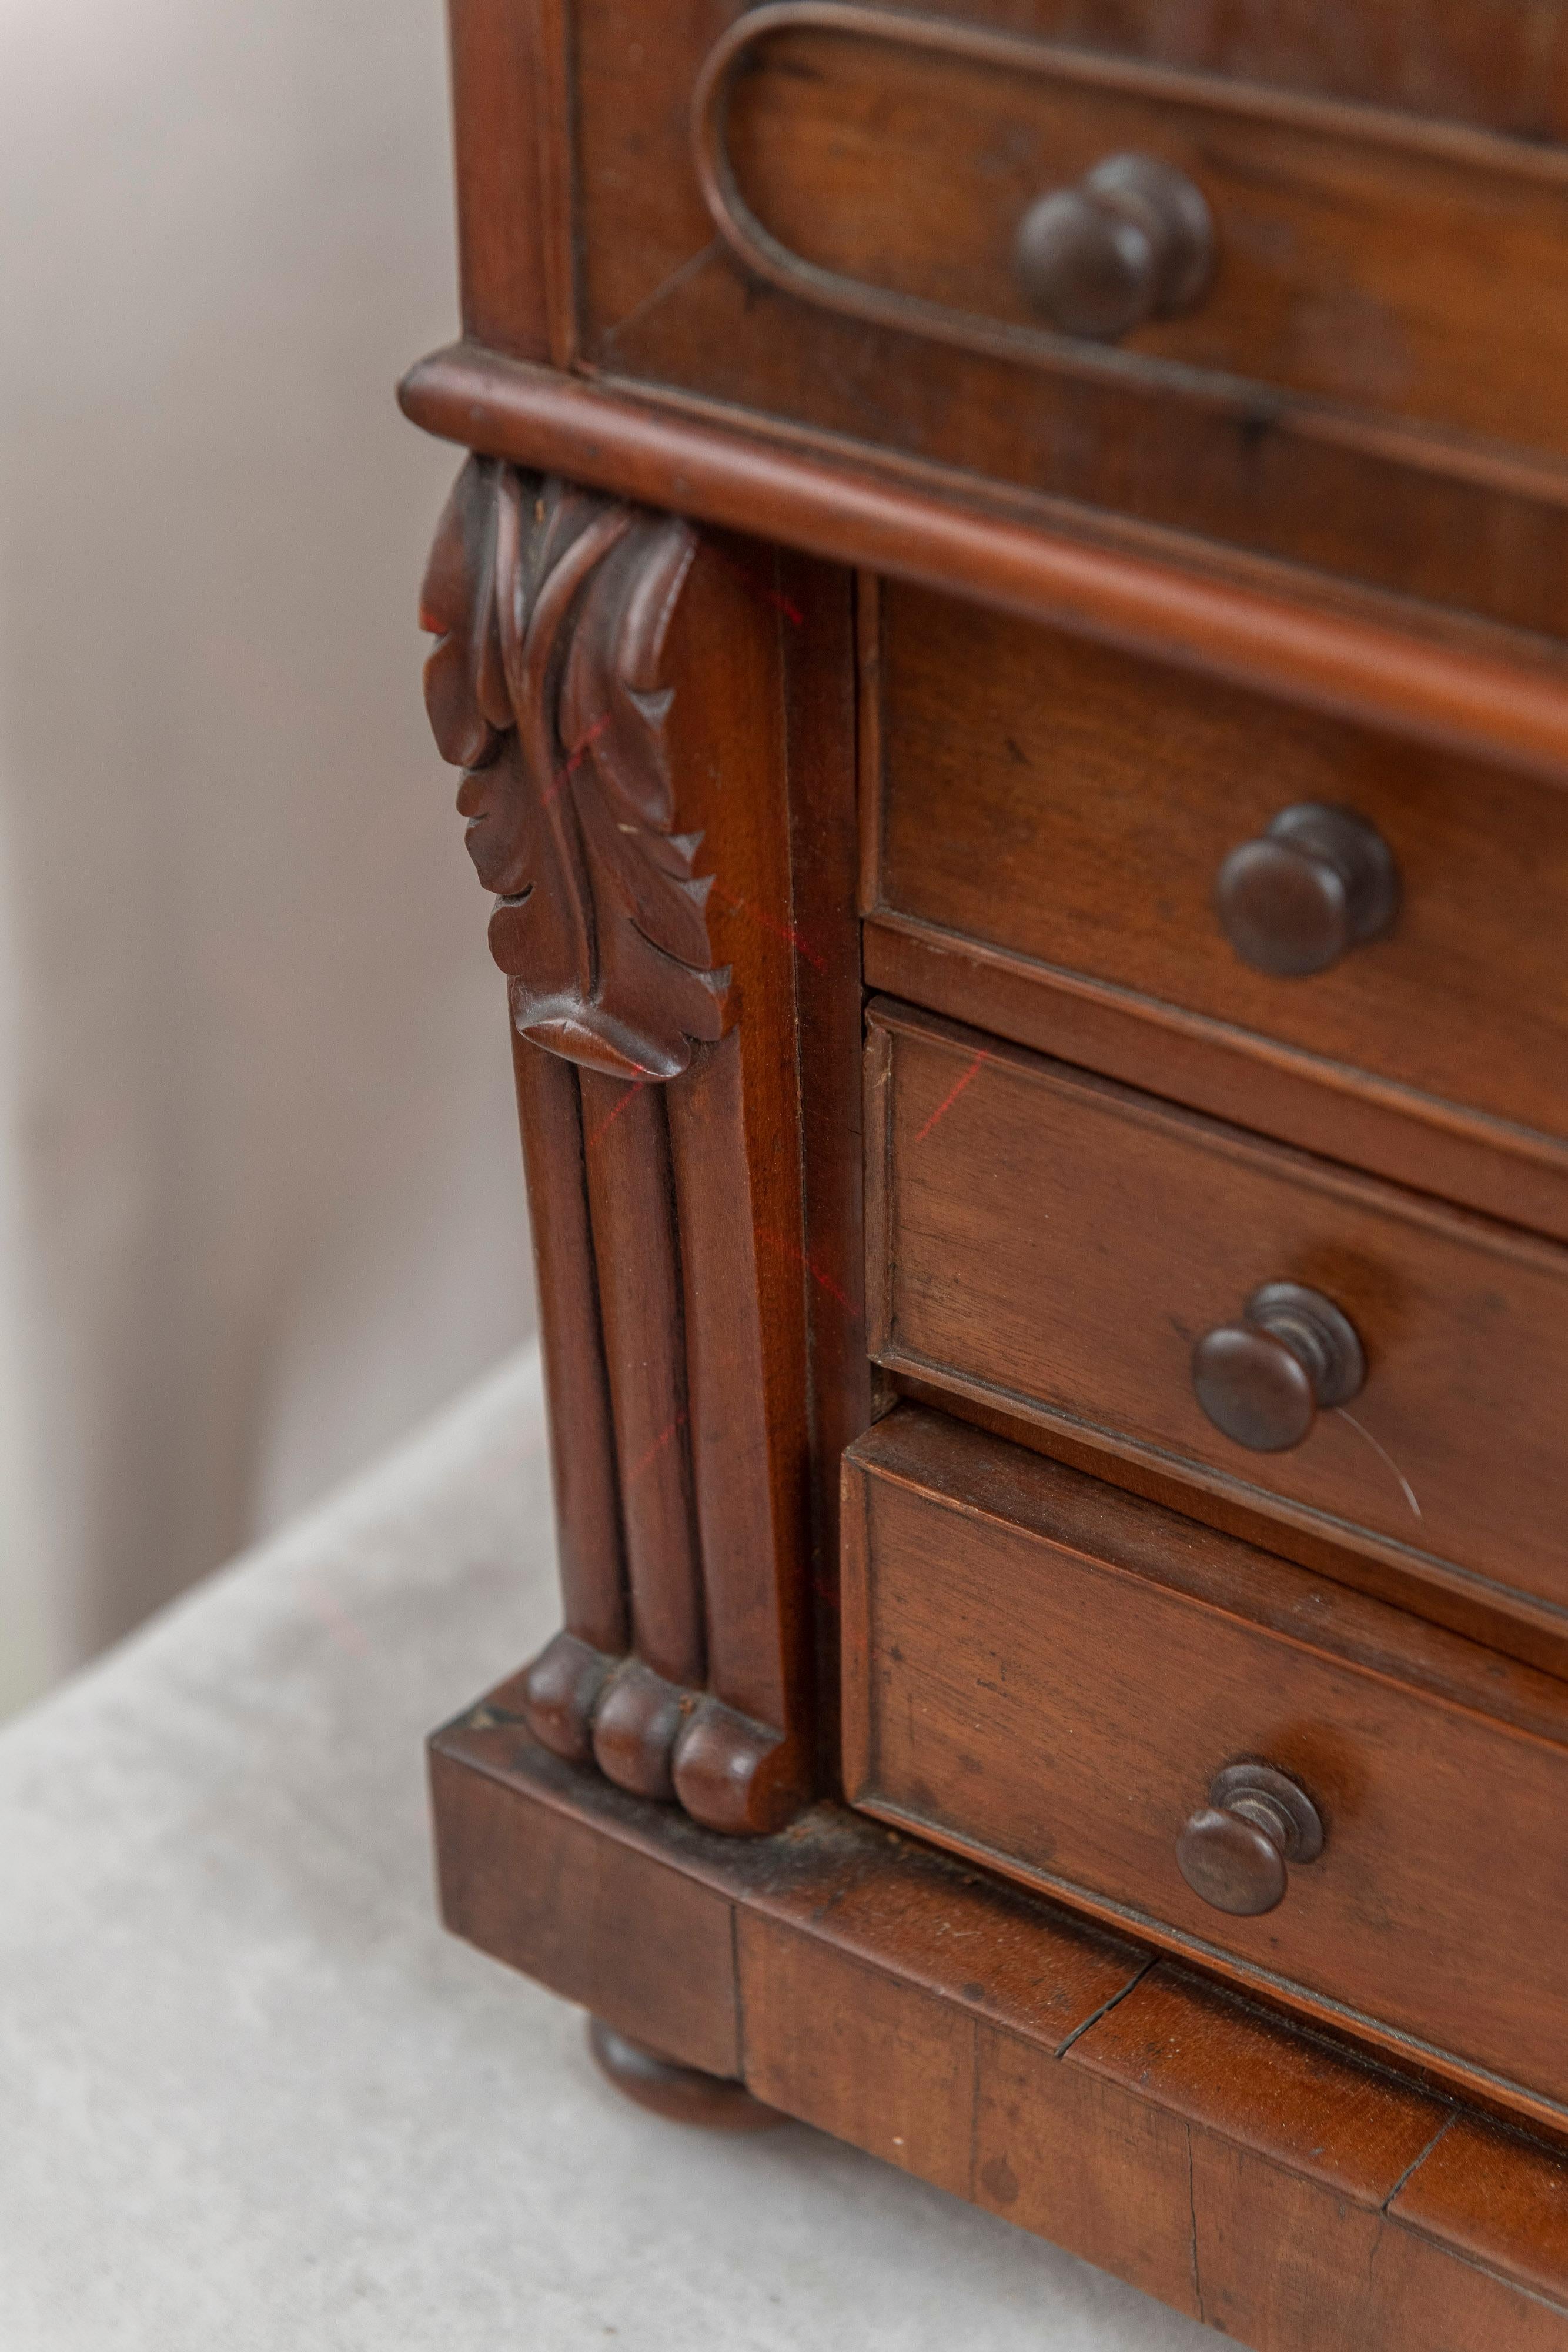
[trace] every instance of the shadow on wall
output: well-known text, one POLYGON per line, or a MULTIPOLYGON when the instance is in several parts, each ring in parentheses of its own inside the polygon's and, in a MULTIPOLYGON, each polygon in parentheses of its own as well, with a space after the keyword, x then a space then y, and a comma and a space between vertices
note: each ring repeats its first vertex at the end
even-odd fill
POLYGON ((419 704, 415 591, 455 453, 424 443, 396 415, 392 387, 405 362, 454 331, 445 64, 438 0, 15 0, 0 19, 0 169, 7 345, 0 421, 0 785, 4 1055, 0 1076, 0 1707, 16 1704, 371 1453, 522 1337, 531 1317, 501 982, 485 953, 485 912, 419 704))

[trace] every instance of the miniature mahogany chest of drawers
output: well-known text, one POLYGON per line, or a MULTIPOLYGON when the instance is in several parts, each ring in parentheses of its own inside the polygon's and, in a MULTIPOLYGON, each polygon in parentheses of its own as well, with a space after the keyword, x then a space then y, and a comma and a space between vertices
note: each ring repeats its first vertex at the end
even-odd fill
POLYGON ((464 338, 407 377, 407 414, 466 449, 424 583, 428 700, 507 974, 551 1414, 562 1631, 432 1742, 440 1885, 452 1928, 587 2008, 605 2071, 667 2114, 739 2126, 799 2116, 1074 2250, 1260 2352, 1545 2352, 1568 2341, 1568 6, 1531 0, 914 0, 899 12, 835 0, 453 0, 464 338))

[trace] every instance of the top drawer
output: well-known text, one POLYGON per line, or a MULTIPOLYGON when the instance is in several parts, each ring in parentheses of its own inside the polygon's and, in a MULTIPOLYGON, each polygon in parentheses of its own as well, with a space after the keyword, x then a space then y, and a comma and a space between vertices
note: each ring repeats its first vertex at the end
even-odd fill
POLYGON ((1093 14, 1095 49, 1082 46, 1082 10, 977 0, 938 14, 798 0, 737 12, 731 0, 574 0, 580 351, 594 371, 716 397, 809 425, 1491 614, 1524 628, 1568 634, 1568 418, 1558 391, 1568 367, 1568 156, 1552 101, 1568 54, 1562 12, 1491 11, 1487 41, 1436 4, 1374 12, 1349 0, 1235 31, 1230 13, 1141 4, 1093 14))
POLYGON ((744 16, 706 60, 695 110, 697 155, 716 223, 756 275, 844 314, 937 341, 1104 373, 1112 346, 1139 352, 1173 389, 1198 395, 1241 389, 1258 411, 1292 394, 1367 419, 1408 421, 1568 453, 1568 309, 1543 297, 1568 272, 1568 152, 1457 126, 1017 37, 981 25, 813 0, 787 0, 744 16))

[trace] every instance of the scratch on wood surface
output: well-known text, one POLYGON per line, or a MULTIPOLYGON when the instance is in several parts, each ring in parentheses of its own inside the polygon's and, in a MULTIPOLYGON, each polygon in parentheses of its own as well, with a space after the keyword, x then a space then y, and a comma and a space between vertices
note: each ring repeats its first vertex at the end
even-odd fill
POLYGON ((676 289, 722 247, 722 239, 716 236, 675 268, 631 310, 602 334, 602 346, 607 349, 676 289))
POLYGON ((1386 1450, 1370 1432, 1343 1407, 1335 1408, 1341 1417, 1358 1432, 1387 1466, 1398 1483, 1412 1513, 1419 1521, 1423 1517, 1421 1507, 1410 1484, 1386 1450))

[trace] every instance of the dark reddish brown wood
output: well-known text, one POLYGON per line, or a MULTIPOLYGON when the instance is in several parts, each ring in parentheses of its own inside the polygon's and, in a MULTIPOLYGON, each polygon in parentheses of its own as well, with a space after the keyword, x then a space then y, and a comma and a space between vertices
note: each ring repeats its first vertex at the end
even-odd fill
POLYGON ((864 964, 867 985, 1151 1092, 1558 1238, 1568 1241, 1568 1148, 1555 1139, 1418 1093, 1249 1030, 1011 952, 988 948, 951 929, 880 913, 864 926, 864 964))
POLYGON ((883 688, 881 664, 882 627, 882 583, 875 572, 862 571, 856 574, 855 593, 858 856, 856 906, 862 915, 873 913, 879 904, 883 859, 883 831, 884 792, 883 741, 883 688))
POLYGON ((667 2058, 594 2018, 590 2021, 588 2042, 594 2062, 612 2086, 632 2101, 669 2121, 714 2129, 751 2132, 777 2127, 788 2119, 753 2097, 741 2082, 715 2076, 667 2058))
POLYGON ((716 1838, 558 1762, 528 1740, 504 1689, 436 1738, 433 1754, 446 1915, 455 1930, 614 2019, 614 2030, 703 2068, 1062 2243, 1261 2352, 1431 2352, 1435 2344, 1558 2352, 1568 2343, 1568 2256, 1531 2211, 1554 2166, 1543 2149, 1438 2100, 1406 2071, 1378 2067, 1256 2010, 1076 1921, 1065 1911, 831 1808, 817 1808, 784 1837, 741 1843, 716 1838), (1436 2171, 1451 2134, 1476 2133, 1479 2162, 1460 2147, 1436 2171))
POLYGON ((1390 2210, 1415 2230, 1488 2267, 1525 2281, 1545 2295, 1561 2297, 1563 2278, 1568 2272, 1568 2165, 1562 2151, 1531 2144, 1478 2116, 1455 2116, 1427 2160, 1397 2190, 1390 2210))
POLYGON ((1568 2352, 1561 2158, 1513 2128, 1568 2131, 1557 1885, 1568 1739, 1568 1560, 1552 1517, 1568 1416, 1562 1286, 1568 1226, 1561 910, 1568 887, 1568 512, 1554 286, 1568 235, 1568 43, 1521 2, 912 0, 904 10, 698 0, 454 0, 465 333, 405 387, 410 411, 472 449, 431 566, 431 716, 454 761, 510 997, 536 1230, 562 1545, 563 1631, 435 1747, 443 1905, 455 1929, 590 2007, 610 2074, 665 2112, 764 2099, 1072 2246, 1260 2352, 1568 2352), (1025 220, 1125 273, 1113 304, 1065 311, 1059 268, 1015 276, 1025 220), (856 838, 866 975, 927 1011, 873 1018, 862 1080, 856 838), (1239 1346, 1289 1413, 1214 1384, 1239 1346), (810 1802, 848 1784, 881 1821, 810 1802), (951 1409, 890 1411, 902 1383, 951 1409))
POLYGON ((885 1255, 871 1271, 882 1296, 880 1355, 891 1368, 982 1394, 1007 1408, 1220 1490, 1349 1545, 1400 1555, 1406 1571, 1475 1589, 1490 1605, 1559 1624, 1568 1602, 1568 1552, 1551 1496, 1568 1400, 1568 1260, 1558 1249, 1164 1107, 976 1034, 886 1007, 874 1015, 891 1040, 893 1078, 880 1088, 890 1170, 885 1255), (1366 1386, 1353 1402, 1319 1414, 1309 1442, 1285 1453, 1253 1454, 1216 1430, 1193 1391, 1193 1348, 1266 1281, 1320 1291, 1350 1322, 1366 1356, 1366 1386))
POLYGON ((1359 1397, 1365 1381, 1366 1362, 1358 1334, 1342 1310, 1322 1292, 1289 1281, 1261 1285, 1248 1297, 1238 1321, 1209 1331, 1197 1341, 1190 1359, 1194 1393, 1206 1414, 1230 1441, 1252 1452, 1291 1451, 1312 1434, 1320 1413, 1343 1408, 1359 1397))
POLYGON ((625 1649, 629 1629, 613 1434, 599 1316, 599 1293, 590 1226, 578 1076, 571 1065, 527 1046, 513 1029, 513 1051, 524 1152, 539 1321, 549 1376, 548 1397, 558 1549, 566 1631, 595 1650, 618 1657, 625 1649))
POLYGON ((755 1833, 785 1819, 800 1800, 810 1736, 805 1636, 805 1292, 794 972, 802 940, 793 922, 781 600, 751 550, 699 542, 689 527, 471 459, 442 519, 423 610, 439 640, 427 667, 426 691, 440 747, 466 772, 459 796, 479 877, 500 894, 490 925, 521 1048, 578 1064, 564 1078, 522 1077, 547 1244, 545 1339, 562 1402, 587 1410, 582 1460, 561 1472, 591 1522, 568 1547, 575 1619, 528 1672, 532 1727, 559 1754, 584 1757, 638 1795, 680 1801, 711 1826, 755 1833))
POLYGON ((492 348, 542 363, 552 357, 552 335, 545 278, 546 197, 539 169, 542 144, 538 129, 552 78, 542 69, 535 9, 512 0, 451 0, 448 14, 453 107, 457 131, 455 159, 462 310, 465 331, 492 348))
POLYGON ((1202 566, 1202 551, 1188 547, 1185 572, 1168 545, 1163 561, 1069 534, 1070 517, 1058 508, 1027 521, 956 501, 953 481, 902 476, 866 458, 850 472, 842 446, 829 458, 737 427, 739 421, 690 417, 650 394, 631 398, 460 345, 420 362, 404 380, 400 397, 410 418, 433 432, 772 539, 1107 640, 1371 724, 1509 763, 1559 782, 1568 776, 1568 682, 1539 646, 1488 632, 1427 634, 1418 615, 1368 603, 1359 615, 1298 580, 1283 593, 1279 573, 1260 573, 1246 585, 1202 566))
MULTIPOLYGON (((1423 433, 1270 387, 1205 381, 1193 394, 1175 391, 1161 362, 1129 353, 1113 373, 1090 378, 1081 365, 970 350, 835 311, 764 283, 716 239, 687 148, 686 120, 702 58, 735 19, 724 0, 697 0, 675 22, 653 0, 579 0, 575 12, 581 184, 583 347, 588 363, 662 399, 673 389, 758 415, 789 417, 810 429, 936 463, 1211 537, 1548 631, 1562 630, 1565 511, 1559 470, 1445 433, 1423 433)), ((1414 36, 1408 16, 1357 42, 1349 66, 1336 57, 1343 24, 1294 40, 1294 88, 1397 89, 1410 111, 1432 111, 1404 79, 1416 52, 1447 53, 1431 69, 1449 88, 1458 78, 1449 37, 1414 36)), ((1172 5, 1155 5, 1144 33, 1085 9, 1063 37, 1075 50, 1182 54, 1210 42, 1231 77, 1234 49, 1271 50, 1209 19, 1195 43, 1172 5)), ((1381 349, 1385 394, 1404 361, 1385 310, 1351 303, 1354 322, 1322 338, 1370 363, 1381 349)), ((830 216, 865 208, 856 139, 849 130, 817 173, 830 216)), ((1017 172, 1030 131, 1009 88, 975 194, 1017 172)), ((907 208, 931 227, 927 266, 954 247, 934 213, 947 193, 929 170, 907 208)), ((1282 200, 1288 173, 1249 193, 1248 219, 1282 200)), ((1364 188, 1333 222, 1342 237, 1374 209, 1364 188)), ((961 77, 948 73, 941 110, 956 110, 961 77)), ((1518 18, 1498 38, 1519 59, 1518 18)), ((1344 274, 1353 298, 1357 255, 1352 243, 1344 274)), ((1037 11, 1030 31, 1058 30, 1037 11)), ((1261 244, 1277 225, 1258 217, 1261 244)), ((927 153, 944 149, 940 122, 927 153)), ((896 218, 883 241, 897 247, 896 218)))
POLYGON ((1214 271, 1214 219, 1203 193, 1187 175, 1155 156, 1120 152, 1108 154, 1087 170, 1074 186, 1051 190, 1035 199, 1019 221, 1012 249, 1013 276, 1026 298, 1048 325, 1064 333, 1114 341, 1153 319, 1193 308, 1207 296, 1214 271))
POLYGON ((1290 1866, 1308 1866, 1322 1856, 1323 1843, 1322 1816, 1301 1783, 1264 1762, 1248 1761, 1224 1767, 1211 1781, 1206 1803, 1190 1816, 1176 1842, 1176 1862, 1190 1887, 1211 1906, 1236 1916, 1257 1916, 1277 1908, 1290 1889, 1290 1866))
POLYGON ((1261 2156, 1296 2167, 1348 2200, 1380 2207, 1435 2146, 1449 2124, 1452 2109, 1423 2089, 1396 2074, 1347 2065, 1342 2053, 1239 2002, 1177 1967, 1162 1961, 1071 2052, 1073 2065, 1150 2098, 1190 2126, 1222 2134, 1261 2156))
POLYGON ((734 1031, 671 1096, 696 1481, 708 1616, 710 1694, 676 1757, 676 1786, 685 1804, 710 1825, 758 1832, 788 1816, 803 1790, 812 1730, 809 1685, 806 1460, 810 1443, 800 1131, 804 1107, 794 1033, 799 975, 811 947, 796 903, 791 866, 787 641, 796 629, 768 551, 729 540, 706 542, 685 588, 671 638, 671 754, 682 780, 682 824, 702 834, 704 860, 714 877, 706 908, 713 940, 729 974, 734 1031))
POLYGON ((1271 818, 1260 837, 1232 849, 1215 876, 1214 905, 1222 930, 1241 961, 1274 977, 1304 977, 1328 970, 1352 950, 1391 930, 1400 908, 1398 867, 1377 829, 1354 811, 1323 803, 1294 803, 1271 818))
MULTIPOLYGON (((600 1769, 620 1787, 648 1799, 667 1801, 675 1797, 674 1758, 677 1743, 685 1730, 696 1703, 687 1685, 697 1680, 695 1671, 684 1683, 669 1680, 633 1654, 618 1663, 595 1696, 592 1717, 592 1756, 600 1769)), ((528 1696, 537 1707, 536 1693, 544 1660, 539 1660, 528 1672, 528 1696)))
MULTIPOLYGON (((731 1907, 727 1892, 687 1877, 674 1853, 605 1842, 591 1809, 533 1804, 519 1817, 517 1788, 487 1768, 485 1733, 476 1759, 473 1730, 452 1745, 444 1737, 432 1750, 432 1775, 443 1915, 453 1930, 592 2011, 612 2027, 712 2076, 735 2077, 740 2067, 731 1907)), ((521 1688, 504 1685, 478 1712, 481 1724, 522 1732, 521 1688)), ((568 1786, 609 1788, 580 1771, 568 1786)))
POLYGON ((857 682, 854 638, 862 589, 844 571, 781 554, 776 577, 785 667, 785 711, 791 774, 790 816, 796 940, 793 965, 801 1115, 803 1226, 800 1269, 806 1309, 811 1583, 817 1787, 838 1788, 838 1465, 844 1447, 872 1419, 871 1370, 866 1352, 864 1253, 862 1245, 864 1149, 861 1113, 861 935, 855 917, 857 682))
POLYGON ((846 1555, 844 1611, 867 1663, 846 1694, 853 1802, 957 1849, 1002 1864, 1159 1941, 1169 1941, 1396 2047, 1406 2037, 1437 2072, 1480 2071, 1499 2094, 1568 2125, 1560 1951, 1568 1924, 1555 1910, 1568 1790, 1568 1691, 1521 1666, 1506 1670, 1531 1713, 1528 1730, 1496 1711, 1500 1661, 1431 1628, 1406 1650, 1415 1622, 1087 1480, 907 1407, 852 1447, 847 1466, 864 1482, 867 1530, 861 1556, 846 1555), (1261 1761, 1307 1795, 1322 1836, 1322 1855, 1290 1869, 1282 1901, 1260 1917, 1231 1916, 1186 1882, 1177 1860, 1186 1822, 1224 1767, 1261 1761))
POLYGON ((1568 350, 1524 291, 1561 265, 1568 235, 1568 164, 1555 148, 1220 79, 1174 72, 975 26, 820 0, 749 12, 709 52, 694 93, 694 161, 711 214, 748 272, 805 299, 915 337, 1110 375, 1114 364, 1084 340, 1137 330, 1130 348, 1160 373, 1169 399, 1274 394, 1277 427, 1291 418, 1282 394, 1333 400, 1342 433, 1354 415, 1408 417, 1561 452, 1564 438, 1552 394, 1568 350), (1134 225, 1164 205, 1171 231, 1158 245, 1139 237, 1146 287, 1101 214, 1081 195, 1065 208, 1079 240, 1040 245, 1040 157, 1057 186, 1135 155, 1145 173, 1134 225), (1061 281, 1073 263, 1076 308, 1061 281), (1100 275, 1086 280, 1085 242, 1100 275))
POLYGON ((440 523, 422 599, 422 625, 438 638, 426 664, 425 697, 442 754, 466 770, 457 801, 480 882, 498 896, 490 924, 491 952, 510 979, 513 1018, 519 1034, 599 1073, 639 1082, 668 1080, 688 1066, 695 1042, 721 1035, 727 973, 713 965, 704 910, 711 879, 693 872, 699 836, 679 831, 666 737, 670 696, 664 684, 664 639, 696 548, 689 528, 497 463, 468 459, 440 523))
POLYGON ((891 1402, 903 1396, 1115 1486, 1124 1491, 1207 1525, 1305 1568, 1316 1576, 1378 1598, 1562 1680, 1568 1681, 1568 1633, 1552 1620, 1537 1622, 1486 1605, 1484 1596, 1470 1590, 1450 1590, 1388 1560, 1346 1551, 1332 1528, 1319 1533, 1249 1507, 1239 1496, 1196 1488, 1174 1470, 1077 1441, 1061 1428, 1043 1426, 990 1402, 915 1378, 899 1374, 892 1382, 891 1402))
POLYGON ((682 1744, 675 1779, 689 1810, 711 1825, 756 1829, 791 1807, 799 1790, 800 1762, 779 1729, 800 1711, 798 1614, 779 1609, 780 1570, 800 1541, 800 1510, 774 1432, 773 1417, 787 1403, 779 1390, 790 1382, 777 1339, 800 1320, 789 1313, 789 1277, 758 1250, 739 1034, 732 1033, 670 1099, 685 1296, 684 1311, 693 1459, 705 1582, 708 1687, 714 1697, 682 1744), (775 1344, 770 1351, 763 1335, 766 1305, 775 1344))
MULTIPOLYGON (((1129 1013, 1155 1019, 1162 1032, 1154 1054, 1173 1050, 1172 1016, 1197 1015, 1245 1058, 1231 1082, 1238 1108, 1271 1052, 1329 1088, 1301 1118, 1331 1128, 1347 1086, 1420 1126, 1406 1146, 1410 1173, 1458 1118, 1509 1172, 1531 1146, 1499 1125, 1535 1129, 1534 1158, 1566 1182, 1564 1066, 1568 1061, 1568 992, 1561 983, 1561 912, 1568 893, 1568 802, 1559 791, 1263 700, 1256 696, 894 584, 883 594, 884 853, 878 904, 1030 961, 1043 986, 1071 987, 1074 975, 1129 1013), (1386 898, 1370 909, 1377 933, 1327 969, 1292 979, 1260 971, 1238 954, 1213 904, 1216 882, 1239 845, 1262 836, 1284 808, 1300 803, 1345 803, 1385 845, 1400 874, 1398 913, 1390 923, 1386 898)), ((1041 1019, 1071 1019, 1057 993, 1041 1019)))
POLYGON ((586 1069, 580 1073, 589 1191, 596 1260, 601 1269, 601 1305, 609 1385, 613 1406, 633 1640, 638 1655, 653 1672, 678 1685, 700 1685, 705 1670, 705 1641, 697 1535, 692 1497, 685 1363, 675 1224, 664 1101, 660 1087, 622 1082, 586 1069))

